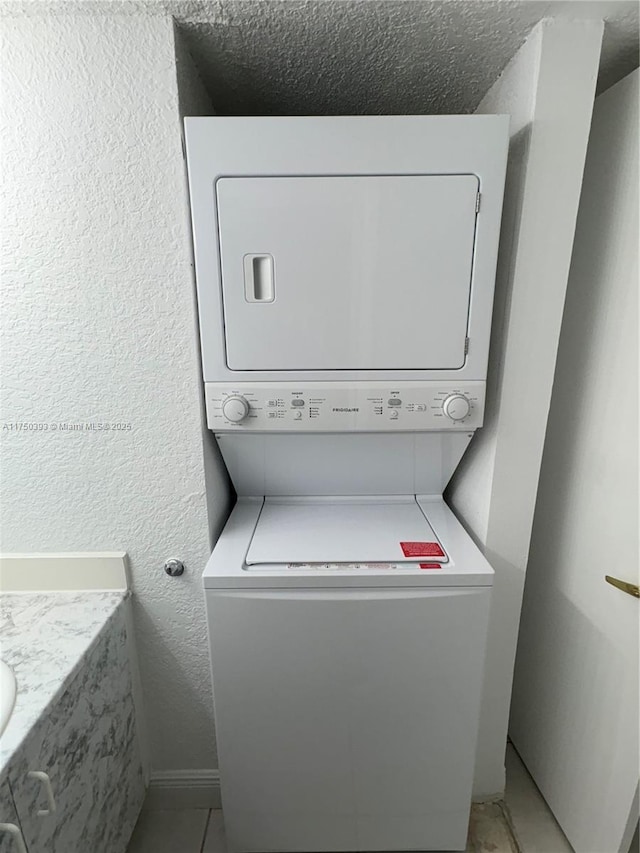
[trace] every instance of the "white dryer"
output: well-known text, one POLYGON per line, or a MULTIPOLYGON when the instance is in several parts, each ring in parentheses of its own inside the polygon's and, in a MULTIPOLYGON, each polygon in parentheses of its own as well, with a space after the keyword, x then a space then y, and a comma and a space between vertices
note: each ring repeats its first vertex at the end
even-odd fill
POLYGON ((442 499, 444 489, 483 417, 492 302, 508 136, 506 116, 275 118, 187 118, 186 137, 207 416, 239 498, 204 571, 222 799, 230 853, 358 851, 464 850, 466 843, 493 571, 442 499))

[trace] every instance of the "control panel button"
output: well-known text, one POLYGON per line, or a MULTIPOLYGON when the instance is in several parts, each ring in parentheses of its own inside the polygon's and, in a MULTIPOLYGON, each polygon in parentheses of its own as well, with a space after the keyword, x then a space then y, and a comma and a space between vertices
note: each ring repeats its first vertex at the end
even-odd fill
POLYGON ((451 420, 458 421, 462 420, 470 413, 470 404, 468 399, 462 394, 452 394, 445 399, 443 405, 443 411, 451 420))
POLYGON ((290 404, 294 407, 304 407, 306 402, 302 399, 298 398, 293 398, 290 404))
POLYGON ((226 397, 222 404, 222 413, 227 420, 233 423, 239 423, 248 415, 250 406, 247 400, 242 395, 234 395, 226 397))
POLYGON ((389 406, 396 407, 401 406, 402 401, 400 399, 396 398, 392 398, 388 400, 388 404, 389 406))

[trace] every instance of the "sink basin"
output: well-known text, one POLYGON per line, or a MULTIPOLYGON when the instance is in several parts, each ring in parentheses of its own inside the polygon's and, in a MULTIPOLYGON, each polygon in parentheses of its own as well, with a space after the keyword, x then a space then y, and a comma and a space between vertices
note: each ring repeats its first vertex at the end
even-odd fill
POLYGON ((16 681, 13 671, 4 661, 0 660, 0 734, 1 736, 10 718, 14 706, 17 688, 16 681))

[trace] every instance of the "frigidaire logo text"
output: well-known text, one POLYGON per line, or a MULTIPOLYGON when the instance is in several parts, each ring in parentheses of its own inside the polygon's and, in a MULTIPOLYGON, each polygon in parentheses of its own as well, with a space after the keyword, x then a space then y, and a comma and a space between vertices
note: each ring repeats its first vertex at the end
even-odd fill
POLYGON ((351 408, 345 407, 335 408, 335 407, 331 410, 334 412, 357 412, 359 411, 359 407, 351 408))

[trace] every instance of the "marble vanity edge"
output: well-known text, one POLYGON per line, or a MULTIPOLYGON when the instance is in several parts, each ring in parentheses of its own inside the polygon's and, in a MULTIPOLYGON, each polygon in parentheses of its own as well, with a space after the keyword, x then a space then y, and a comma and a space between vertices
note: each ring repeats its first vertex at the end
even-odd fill
MULTIPOLYGON (((132 596, 131 590, 74 590, 73 593, 86 595, 88 599, 99 597, 102 601, 107 597, 113 600, 113 606, 109 613, 99 626, 94 630, 91 637, 57 684, 56 688, 48 694, 43 703, 38 705, 38 713, 24 723, 22 729, 18 728, 18 734, 13 737, 13 730, 18 724, 19 715, 27 710, 18 707, 18 699, 6 729, 0 738, 0 778, 6 772, 13 758, 23 745, 39 721, 47 715, 73 683, 81 670, 83 664, 92 653, 104 634, 116 619, 120 609, 132 596), (8 732, 10 741, 6 748, 3 743, 7 738, 8 732)), ((45 592, 23 591, 2 592, 1 598, 68 596, 72 591, 66 590, 51 590, 45 592)), ((19 696, 20 690, 20 674, 16 673, 19 696)), ((10 654, 3 658, 11 666, 10 654)))
POLYGON ((0 553, 0 589, 4 593, 17 593, 28 592, 37 593, 65 591, 75 592, 104 591, 117 591, 129 588, 128 555, 123 551, 96 552, 0 553))

